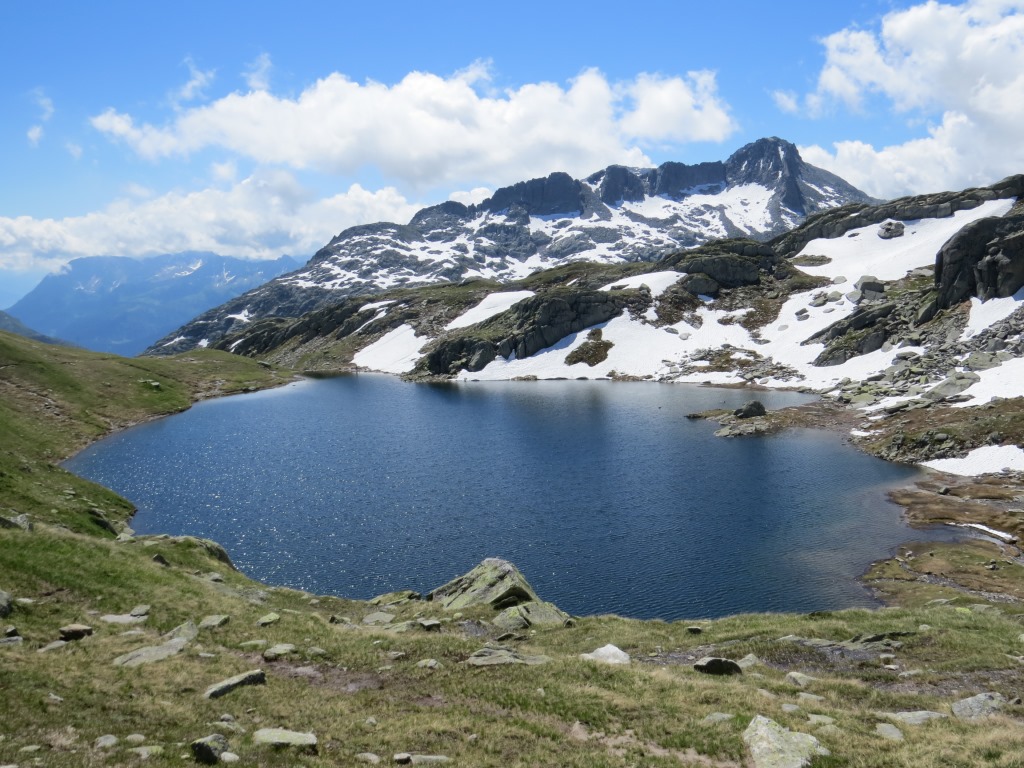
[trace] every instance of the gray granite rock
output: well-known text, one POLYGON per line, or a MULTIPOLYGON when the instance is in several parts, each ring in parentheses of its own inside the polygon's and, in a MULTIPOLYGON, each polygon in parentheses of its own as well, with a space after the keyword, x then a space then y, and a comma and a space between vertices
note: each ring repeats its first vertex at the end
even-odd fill
POLYGON ((752 762, 755 768, 802 768, 808 765, 814 756, 826 756, 831 753, 820 744, 816 738, 808 734, 790 731, 777 723, 761 715, 757 715, 744 732, 742 737, 749 750, 752 762))
POLYGON ((260 670, 251 670, 216 683, 207 688, 202 697, 208 699, 213 699, 221 697, 233 691, 242 686, 251 685, 261 685, 266 683, 266 676, 264 671, 260 670))
POLYGON ((300 732, 279 728, 265 728, 255 731, 252 738, 255 745, 267 745, 278 748, 294 748, 300 751, 315 753, 317 749, 318 741, 314 733, 300 732))

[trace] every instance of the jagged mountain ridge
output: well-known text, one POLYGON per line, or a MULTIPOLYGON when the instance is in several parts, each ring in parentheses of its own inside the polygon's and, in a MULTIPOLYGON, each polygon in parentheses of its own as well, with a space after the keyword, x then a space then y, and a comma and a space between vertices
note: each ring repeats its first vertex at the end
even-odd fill
MULTIPOLYGON (((671 381, 809 388, 872 410, 876 415, 947 402, 986 403, 992 396, 1019 396, 1013 377, 1024 366, 1024 177, 1016 175, 990 187, 910 197, 878 205, 853 204, 815 215, 794 230, 765 243, 747 239, 719 241, 668 255, 656 263, 568 264, 507 284, 484 280, 387 291, 375 296, 354 297, 296 319, 268 318, 218 342, 219 348, 308 370, 374 369, 419 378, 499 379, 526 378, 640 378, 671 381)), ((925 458, 944 458, 963 446, 949 445, 925 458)))
POLYGON ((656 168, 630 168, 614 165, 580 180, 561 172, 502 188, 482 203, 470 206, 451 201, 420 210, 408 224, 378 223, 347 228, 316 253, 304 267, 201 316, 153 345, 149 353, 181 351, 239 330, 240 318, 296 317, 350 295, 374 293, 391 288, 476 278, 511 281, 542 269, 576 261, 611 263, 653 261, 669 252, 723 238, 744 237, 765 240, 785 232, 812 213, 850 202, 873 202, 871 198, 833 174, 805 163, 794 145, 775 137, 747 144, 726 160, 692 165, 669 161, 656 168))
POLYGON ((7 311, 16 319, 48 336, 54 336, 89 349, 130 356, 138 354, 160 337, 197 314, 264 283, 298 266, 298 262, 286 255, 274 261, 252 261, 203 252, 186 252, 139 259, 124 257, 86 257, 72 260, 61 272, 46 276, 35 288, 7 311))

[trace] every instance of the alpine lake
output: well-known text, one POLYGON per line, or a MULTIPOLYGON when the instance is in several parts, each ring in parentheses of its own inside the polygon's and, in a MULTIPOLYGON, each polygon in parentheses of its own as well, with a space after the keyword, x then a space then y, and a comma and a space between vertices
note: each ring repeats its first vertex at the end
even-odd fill
MULTIPOLYGON (((963 537, 954 529, 911 530, 885 492, 912 481, 918 472, 861 454, 835 433, 798 429, 767 437, 716 439, 714 422, 687 420, 687 412, 739 407, 753 396, 746 390, 642 382, 556 381, 413 385, 385 375, 362 374, 305 380, 273 390, 202 402, 182 414, 139 426, 99 441, 64 464, 67 469, 116 490, 139 507, 132 524, 137 533, 189 534, 220 541, 241 571, 267 583, 357 599, 400 589, 430 590, 467 571, 487 556, 515 562, 543 598, 574 614, 614 613, 635 618, 692 619, 758 611, 807 612, 876 604, 857 578, 873 561, 887 556, 903 541, 963 537)), ((810 401, 812 396, 786 392, 760 392, 755 395, 770 409, 810 401)))

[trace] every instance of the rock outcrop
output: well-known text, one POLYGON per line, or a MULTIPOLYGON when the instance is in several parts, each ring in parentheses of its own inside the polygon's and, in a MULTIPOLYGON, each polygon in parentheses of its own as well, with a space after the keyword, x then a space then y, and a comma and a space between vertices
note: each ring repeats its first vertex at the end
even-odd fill
POLYGON ((456 611, 475 606, 488 606, 501 610, 529 602, 539 602, 539 598, 520 571, 510 562, 497 558, 488 558, 467 573, 428 593, 426 599, 437 603, 444 609, 456 611))

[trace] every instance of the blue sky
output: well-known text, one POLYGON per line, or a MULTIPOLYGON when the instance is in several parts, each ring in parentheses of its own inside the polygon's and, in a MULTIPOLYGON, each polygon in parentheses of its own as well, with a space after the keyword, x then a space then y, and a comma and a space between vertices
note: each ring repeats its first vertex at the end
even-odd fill
POLYGON ((833 170, 872 194, 886 197, 987 183, 1024 169, 1019 129, 1024 103, 1024 2, 751 2, 517 3, 513 4, 265 2, 8 2, 0 4, 0 169, 0 308, 10 305, 45 273, 76 257, 209 250, 251 258, 307 257, 345 226, 383 219, 406 220, 417 207, 450 198, 475 201, 497 186, 559 170, 582 176, 612 163, 651 164, 722 159, 750 140, 773 134, 795 142, 809 161, 833 170))

